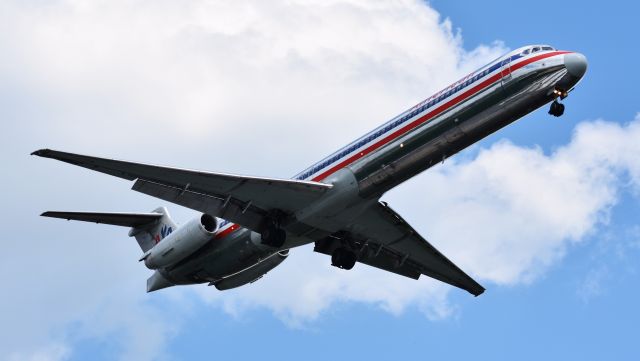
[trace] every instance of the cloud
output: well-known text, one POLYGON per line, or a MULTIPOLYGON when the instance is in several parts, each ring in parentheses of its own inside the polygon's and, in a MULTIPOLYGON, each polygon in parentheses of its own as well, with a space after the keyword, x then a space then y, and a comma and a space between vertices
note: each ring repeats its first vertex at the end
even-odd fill
MULTIPOLYGON (((349 302, 372 305, 396 315, 415 306, 433 320, 459 314, 459 308, 451 299, 452 288, 429 279, 409 280, 361 265, 349 273, 330 267, 328 257, 313 253, 309 246, 293 250, 290 258, 254 285, 222 293, 206 287, 175 288, 146 296, 143 283, 150 273, 135 261, 140 252, 122 229, 35 219, 34 215, 53 206, 69 209, 150 210, 159 202, 127 191, 128 183, 59 164, 25 158, 29 152, 43 146, 137 160, 222 171, 278 176, 290 175, 507 50, 500 42, 465 51, 460 34, 423 1, 254 1, 216 2, 195 0, 182 2, 66 1, 39 3, 8 1, 0 4, 0 46, 4 58, 0 65, 0 104, 8 129, 0 134, 8 187, 16 191, 2 194, 7 228, 2 237, 7 249, 0 257, 1 280, 13 297, 0 300, 0 307, 15 311, 1 314, 1 353, 20 359, 64 359, 73 356, 74 346, 88 340, 113 340, 121 359, 155 359, 179 328, 183 310, 194 295, 239 318, 249 310, 269 309, 289 324, 299 326, 319 317, 335 304, 349 302)), ((582 241, 606 221, 621 192, 638 192, 640 169, 637 159, 638 119, 626 125, 600 121, 580 123, 570 143, 547 155, 540 148, 526 148, 502 141, 468 159, 454 159, 427 172, 386 195, 385 199, 436 246, 490 287, 531 283, 562 257, 571 244, 582 241)), ((171 206, 175 218, 184 220, 193 213, 171 206)))
MULTIPOLYGON (((466 51, 450 23, 422 1, 247 1, 224 2, 195 0, 179 2, 84 1, 66 0, 35 2, 12 0, 0 2, 0 112, 5 127, 0 134, 0 159, 5 167, 5 185, 15 191, 2 193, 5 250, 0 256, 1 279, 10 296, 0 300, 0 308, 13 311, 0 314, 0 353, 19 359, 63 359, 74 357, 79 344, 96 340, 112 345, 116 358, 145 360, 157 358, 178 327, 189 297, 178 289, 151 295, 144 294, 144 282, 150 273, 135 261, 140 252, 122 229, 86 224, 56 222, 35 217, 43 210, 53 208, 117 211, 154 209, 159 201, 127 191, 128 183, 59 164, 27 158, 27 154, 42 146, 149 162, 222 171, 286 177, 399 112, 506 50, 500 42, 466 51)), ((310 250, 301 248, 287 263, 301 267, 316 265, 320 273, 294 279, 307 287, 299 293, 305 303, 293 307, 288 300, 249 289, 254 295, 243 305, 232 293, 219 300, 229 312, 240 313, 252 305, 266 305, 291 322, 319 314, 336 298, 378 303, 391 312, 401 312, 407 298, 423 300, 437 319, 453 312, 436 283, 426 289, 390 284, 385 290, 344 284, 343 278, 355 283, 370 277, 363 269, 346 275, 335 273, 319 255, 304 256, 310 250)), ((194 213, 171 206, 175 218, 183 221, 194 213)), ((197 292, 225 295, 200 287, 197 292)))
MULTIPOLYGON (((135 149, 138 155, 155 155, 159 143, 179 154, 187 138, 193 150, 236 153, 250 144, 267 142, 273 149, 270 157, 290 155, 290 149, 302 149, 299 162, 273 171, 294 173, 311 159, 318 158, 418 101, 505 51, 505 47, 498 43, 467 51, 463 50, 461 37, 453 32, 451 23, 421 1, 278 1, 265 4, 259 1, 242 0, 233 3, 196 1, 153 4, 125 1, 95 2, 60 1, 43 7, 21 2, 4 3, 2 23, 6 30, 0 39, 6 54, 5 73, 37 107, 38 116, 25 117, 22 121, 33 122, 34 135, 69 148, 103 150, 113 154, 114 143, 126 157, 135 149), (304 151, 307 140, 295 135, 305 131, 315 135, 325 143, 314 151, 304 151), (330 129, 332 125, 341 125, 343 138, 337 137, 330 129), (244 134, 240 145, 235 134, 244 134)), ((243 171, 254 168, 260 161, 235 159, 243 171)), ((234 166, 222 156, 217 169, 234 166)), ((183 163, 185 157, 175 157, 183 163)))
POLYGON ((54 361, 63 360, 68 358, 70 354, 70 350, 66 345, 58 344, 52 344, 35 351, 24 353, 19 353, 15 352, 7 356, 9 361, 54 361))

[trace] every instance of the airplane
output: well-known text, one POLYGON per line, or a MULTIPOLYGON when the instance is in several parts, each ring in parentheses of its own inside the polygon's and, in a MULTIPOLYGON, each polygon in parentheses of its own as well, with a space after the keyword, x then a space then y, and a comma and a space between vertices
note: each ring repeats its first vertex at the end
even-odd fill
POLYGON ((46 212, 41 216, 130 227, 128 236, 135 237, 143 253, 139 260, 155 273, 147 280, 147 292, 178 285, 207 284, 221 290, 227 290, 255 282, 286 259, 291 248, 314 243, 314 251, 330 256, 332 265, 347 271, 361 263, 413 279, 425 275, 467 291, 476 297, 486 290, 426 240, 381 198, 387 191, 544 105, 550 103, 549 115, 562 116, 566 107, 561 103, 582 79, 587 69, 586 57, 578 52, 560 51, 548 45, 530 45, 511 51, 450 85, 289 179, 268 178, 176 168, 109 159, 45 149, 34 151, 32 155, 54 159, 133 181, 133 190, 198 211, 202 214, 178 228, 164 206, 148 213, 46 212))

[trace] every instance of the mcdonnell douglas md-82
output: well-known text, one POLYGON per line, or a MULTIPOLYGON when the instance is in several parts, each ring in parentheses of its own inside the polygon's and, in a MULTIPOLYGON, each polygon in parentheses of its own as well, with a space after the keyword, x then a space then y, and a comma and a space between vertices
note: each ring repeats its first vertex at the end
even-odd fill
POLYGON ((180 227, 175 225, 164 206, 148 213, 47 212, 43 216, 129 227, 129 237, 135 237, 143 253, 139 260, 155 273, 147 280, 147 292, 172 286, 204 283, 226 290, 254 282, 285 260, 291 248, 314 242, 314 251, 331 256, 331 265, 348 271, 358 262, 414 279, 425 275, 465 290, 477 297, 486 290, 422 237, 381 198, 385 192, 547 103, 551 103, 549 113, 560 117, 564 111, 562 101, 582 78, 587 68, 586 58, 577 52, 559 51, 547 45, 533 45, 514 50, 459 80, 289 179, 264 178, 158 166, 43 149, 31 154, 54 159, 133 181, 133 190, 198 211, 201 215, 180 227))

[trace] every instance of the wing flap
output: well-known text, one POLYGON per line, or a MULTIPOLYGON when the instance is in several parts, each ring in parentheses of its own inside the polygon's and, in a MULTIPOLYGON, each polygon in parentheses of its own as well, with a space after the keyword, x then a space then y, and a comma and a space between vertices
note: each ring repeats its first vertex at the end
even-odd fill
POLYGON ((261 231, 263 220, 265 215, 264 211, 248 203, 242 202, 232 197, 222 198, 187 190, 139 179, 134 184, 132 189, 139 192, 180 205, 205 213, 228 220, 241 225, 257 232, 261 231))
MULTIPOLYGON (((412 264, 406 263, 402 265, 399 265, 396 256, 383 248, 380 248, 381 252, 375 254, 379 248, 379 245, 368 243, 366 244, 368 245, 360 244, 364 252, 360 252, 358 259, 358 262, 403 276, 418 280, 421 274, 412 264), (370 251, 375 255, 367 255, 366 251, 370 251)), ((329 237, 315 242, 314 251, 316 252, 325 254, 330 256, 336 248, 341 247, 342 245, 341 241, 331 237, 329 237)))
POLYGON ((82 221, 103 224, 131 227, 139 227, 155 221, 161 218, 164 214, 156 213, 125 213, 87 212, 74 212, 48 211, 41 214, 41 216, 61 219, 82 221))
POLYGON ((411 227, 403 218, 384 203, 378 203, 363 213, 350 228, 350 232, 363 241, 376 244, 381 247, 378 253, 383 250, 387 252, 385 257, 390 257, 396 261, 391 268, 407 265, 420 273, 465 290, 476 296, 482 294, 485 289, 440 252, 411 227))

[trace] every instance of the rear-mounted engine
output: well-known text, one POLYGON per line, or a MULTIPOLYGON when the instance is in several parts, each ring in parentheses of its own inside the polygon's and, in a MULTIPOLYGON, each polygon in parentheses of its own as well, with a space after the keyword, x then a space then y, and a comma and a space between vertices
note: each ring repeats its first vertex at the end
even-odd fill
POLYGON ((203 246, 213 237, 219 226, 219 220, 216 218, 207 214, 204 214, 199 218, 194 219, 167 236, 145 254, 141 260, 144 260, 146 266, 150 269, 156 269, 169 266, 178 262, 190 255, 203 246))

